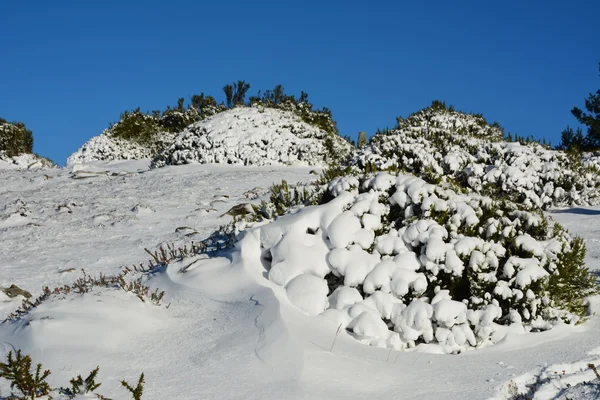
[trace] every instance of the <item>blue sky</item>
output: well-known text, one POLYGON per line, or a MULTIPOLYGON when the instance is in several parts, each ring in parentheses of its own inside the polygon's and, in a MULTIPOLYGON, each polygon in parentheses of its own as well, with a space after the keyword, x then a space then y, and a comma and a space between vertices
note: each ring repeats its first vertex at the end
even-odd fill
POLYGON ((576 124, 569 110, 574 106, 582 107, 584 98, 600 86, 598 67, 600 59, 600 29, 597 24, 600 7, 599 1, 354 1, 146 1, 4 1, 0 3, 0 117, 23 121, 34 133, 34 150, 61 163, 84 142, 118 119, 120 112, 140 106, 144 110, 160 109, 176 104, 177 98, 203 92, 223 100, 222 85, 240 79, 252 83, 251 93, 282 83, 288 93, 308 92, 314 105, 330 107, 341 133, 355 137, 360 129, 372 134, 379 128, 394 125, 396 116, 405 116, 424 107, 437 98, 462 110, 483 113, 489 122, 498 121, 508 132, 544 137, 557 144, 563 127, 576 124))

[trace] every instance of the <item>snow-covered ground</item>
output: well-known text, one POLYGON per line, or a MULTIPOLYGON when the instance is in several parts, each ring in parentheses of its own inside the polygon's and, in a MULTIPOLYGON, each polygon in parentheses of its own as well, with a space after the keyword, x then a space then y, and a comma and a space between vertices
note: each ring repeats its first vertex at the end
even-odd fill
MULTIPOLYGON (((240 258, 240 247, 211 258, 199 258, 182 274, 181 268, 190 264, 190 259, 170 264, 166 270, 149 278, 147 283, 166 292, 162 307, 141 302, 133 293, 103 288, 87 294, 52 298, 21 319, 0 324, 0 360, 10 350, 20 348, 52 371, 49 381, 54 386, 66 385, 71 378, 100 366, 98 392, 115 399, 128 398, 117 382, 122 378, 133 382, 142 370, 146 376, 144 399, 363 399, 465 399, 506 398, 526 389, 525 383, 540 381, 539 399, 558 398, 561 383, 568 391, 569 398, 595 398, 595 386, 578 387, 577 382, 594 379, 591 371, 579 366, 598 361, 600 318, 594 316, 579 326, 560 325, 549 331, 522 335, 510 334, 495 346, 454 355, 426 354, 419 349, 402 352, 362 345, 335 324, 323 317, 310 317, 291 304, 285 289, 263 277, 264 267, 240 258)), ((37 296, 44 284, 53 287, 73 282, 84 268, 88 274, 115 273, 123 266, 148 260, 144 248, 155 249, 159 244, 203 239, 232 218, 223 214, 233 206, 250 201, 251 192, 263 194, 270 185, 284 179, 291 183, 315 179, 310 168, 191 165, 148 170, 148 160, 78 165, 73 169, 31 170, 0 170, 0 288, 15 284, 37 296)), ((551 213, 551 217, 587 240, 589 266, 600 270, 600 244, 595 242, 600 218, 600 207, 567 209, 551 213)), ((0 317, 6 317, 21 301, 0 296, 0 317)), ((0 397, 10 392, 4 381, 0 385, 0 397)))

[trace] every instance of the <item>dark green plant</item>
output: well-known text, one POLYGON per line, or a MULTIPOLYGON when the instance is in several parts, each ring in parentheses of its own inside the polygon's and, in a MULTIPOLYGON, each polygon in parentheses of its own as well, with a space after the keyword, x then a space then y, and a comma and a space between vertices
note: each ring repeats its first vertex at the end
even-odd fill
POLYGON ((125 111, 120 116, 120 120, 116 123, 111 125, 112 134, 116 137, 148 145, 152 143, 155 136, 159 130, 159 126, 157 120, 152 116, 141 112, 139 108, 132 111, 125 111))
MULTIPOLYGON (((584 298, 599 291, 595 281, 595 277, 591 274, 586 266, 584 261, 586 252, 585 244, 582 238, 576 237, 570 242, 570 248, 566 251, 561 252, 558 256, 557 269, 550 277, 547 288, 551 299, 553 299, 557 307, 567 310, 581 317, 585 315, 586 311, 586 307, 584 303, 584 298)), ((562 234, 564 230, 559 224, 555 224, 554 229, 554 235, 562 234)))
POLYGON ((143 387, 145 382, 144 379, 144 374, 142 373, 139 378, 137 384, 135 388, 130 385, 127 381, 123 380, 121 381, 121 385, 130 392, 134 400, 141 400, 143 393, 143 387))
MULTIPOLYGON (((567 150, 577 147, 584 151, 590 151, 600 148, 600 89, 595 93, 590 93, 585 100, 585 109, 587 113, 575 106, 571 111, 572 114, 580 124, 584 125, 588 129, 584 137, 583 132, 580 127, 574 132, 569 126, 561 133, 561 142, 557 148, 567 150)), ((600 71, 600 62, 599 69, 600 71)))
POLYGON ((0 151, 4 151, 6 155, 10 157, 25 153, 32 153, 33 149, 33 136, 31 131, 27 129, 25 125, 21 122, 15 122, 9 123, 0 117, 0 151))
POLYGON ((231 108, 238 105, 245 105, 245 97, 247 92, 250 88, 250 84, 242 80, 238 80, 232 84, 228 84, 223 87, 223 90, 226 96, 226 102, 227 108, 231 108))
MULTIPOLYGON (((20 391, 22 395, 22 399, 33 399, 43 396, 50 394, 51 389, 46 380, 51 373, 49 370, 42 371, 42 364, 37 364, 34 373, 31 369, 32 361, 29 355, 22 356, 21 350, 17 350, 16 357, 13 357, 13 352, 9 351, 6 363, 0 363, 0 377, 10 381, 10 385, 11 389, 16 389, 20 391)), ((15 396, 12 392, 11 396, 15 396)))
POLYGON ((63 388, 59 389, 60 393, 69 397, 70 398, 74 398, 79 394, 83 394, 91 392, 94 392, 97 388, 101 386, 101 383, 96 383, 96 379, 99 371, 99 367, 94 368, 84 380, 81 375, 76 376, 78 377, 70 379, 71 387, 69 388, 63 388))

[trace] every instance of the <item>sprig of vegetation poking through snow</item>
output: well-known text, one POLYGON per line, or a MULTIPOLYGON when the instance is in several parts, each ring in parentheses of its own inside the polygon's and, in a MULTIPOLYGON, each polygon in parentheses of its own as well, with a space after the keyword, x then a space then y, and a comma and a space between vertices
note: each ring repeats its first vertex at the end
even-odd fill
MULTIPOLYGON (((52 388, 46 380, 51 374, 51 370, 44 370, 39 362, 33 370, 32 367, 32 358, 28 355, 22 355, 20 349, 13 355, 12 351, 8 353, 6 363, 0 362, 0 377, 9 381, 11 390, 17 390, 17 393, 11 392, 10 399, 29 399, 33 400, 39 398, 54 399, 52 398, 62 399, 89 398, 84 395, 91 395, 95 398, 103 400, 111 400, 95 391, 102 385, 96 381, 99 370, 99 366, 91 371, 85 379, 80 375, 70 380, 71 387, 52 388)), ((127 381, 121 380, 121 386, 131 394, 133 400, 139 400, 142 398, 144 382, 144 374, 142 373, 135 388, 130 385, 127 381)))

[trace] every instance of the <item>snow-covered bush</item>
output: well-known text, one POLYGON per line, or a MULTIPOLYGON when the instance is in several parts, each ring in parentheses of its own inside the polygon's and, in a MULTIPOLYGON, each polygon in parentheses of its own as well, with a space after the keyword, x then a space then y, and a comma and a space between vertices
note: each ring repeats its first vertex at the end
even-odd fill
POLYGON ((11 157, 26 153, 27 154, 32 153, 33 145, 33 136, 31 131, 27 129, 23 123, 19 122, 8 122, 2 118, 0 118, 0 152, 4 153, 5 157, 11 157))
POLYGON ((320 205, 310 206, 242 234, 238 247, 254 255, 257 247, 272 282, 285 287, 291 302, 310 315, 321 315, 341 325, 359 340, 367 344, 402 349, 421 343, 436 343, 446 352, 455 352, 499 340, 507 329, 521 332, 548 329, 559 319, 574 320, 583 314, 583 298, 596 289, 583 263, 584 252, 581 240, 572 237, 557 224, 550 228, 543 214, 524 210, 510 201, 498 200, 475 194, 460 194, 410 175, 382 173, 376 175, 339 177, 331 181, 328 188, 332 200, 320 205))
POLYGON ((0 117, 0 169, 11 168, 23 169, 28 168, 46 168, 53 167, 54 163, 51 160, 33 153, 33 136, 31 131, 21 122, 8 122, 0 117))
POLYGON ((413 114, 405 119, 399 117, 397 127, 373 136, 369 145, 362 148, 352 163, 363 170, 381 170, 409 172, 434 183, 443 183, 469 191, 496 197, 504 197, 522 204, 530 209, 539 208, 543 209, 558 205, 591 205, 600 203, 600 177, 595 169, 590 168, 571 154, 550 149, 537 143, 506 142, 502 140, 503 130, 496 124, 489 125, 481 115, 460 113, 446 107, 435 101, 432 106, 413 114))
POLYGON ((338 132, 336 124, 332 117, 331 111, 325 107, 321 109, 314 109, 313 104, 308 101, 308 94, 303 90, 298 98, 293 95, 285 94, 284 89, 282 85, 277 85, 272 90, 268 90, 261 95, 260 90, 257 96, 252 96, 249 100, 249 105, 260 106, 271 108, 275 108, 286 111, 290 111, 300 117, 303 121, 320 129, 326 132, 337 135, 338 132))
POLYGON ((153 168, 168 165, 178 165, 190 163, 221 163, 247 165, 299 164, 306 165, 324 165, 347 157, 353 148, 347 141, 337 135, 322 130, 305 122, 293 112, 260 106, 252 107, 237 107, 218 114, 203 121, 193 124, 180 134, 174 142, 155 157, 152 163, 153 168))
POLYGON ((135 110, 121 113, 119 121, 111 125, 99 135, 92 138, 68 158, 67 164, 97 160, 104 161, 151 158, 160 150, 171 144, 174 138, 189 125, 225 110, 224 105, 218 105, 212 96, 192 95, 192 101, 186 110, 183 105, 183 98, 179 99, 177 107, 173 108, 169 107, 163 111, 154 111, 150 113, 141 112, 139 108, 135 110))

